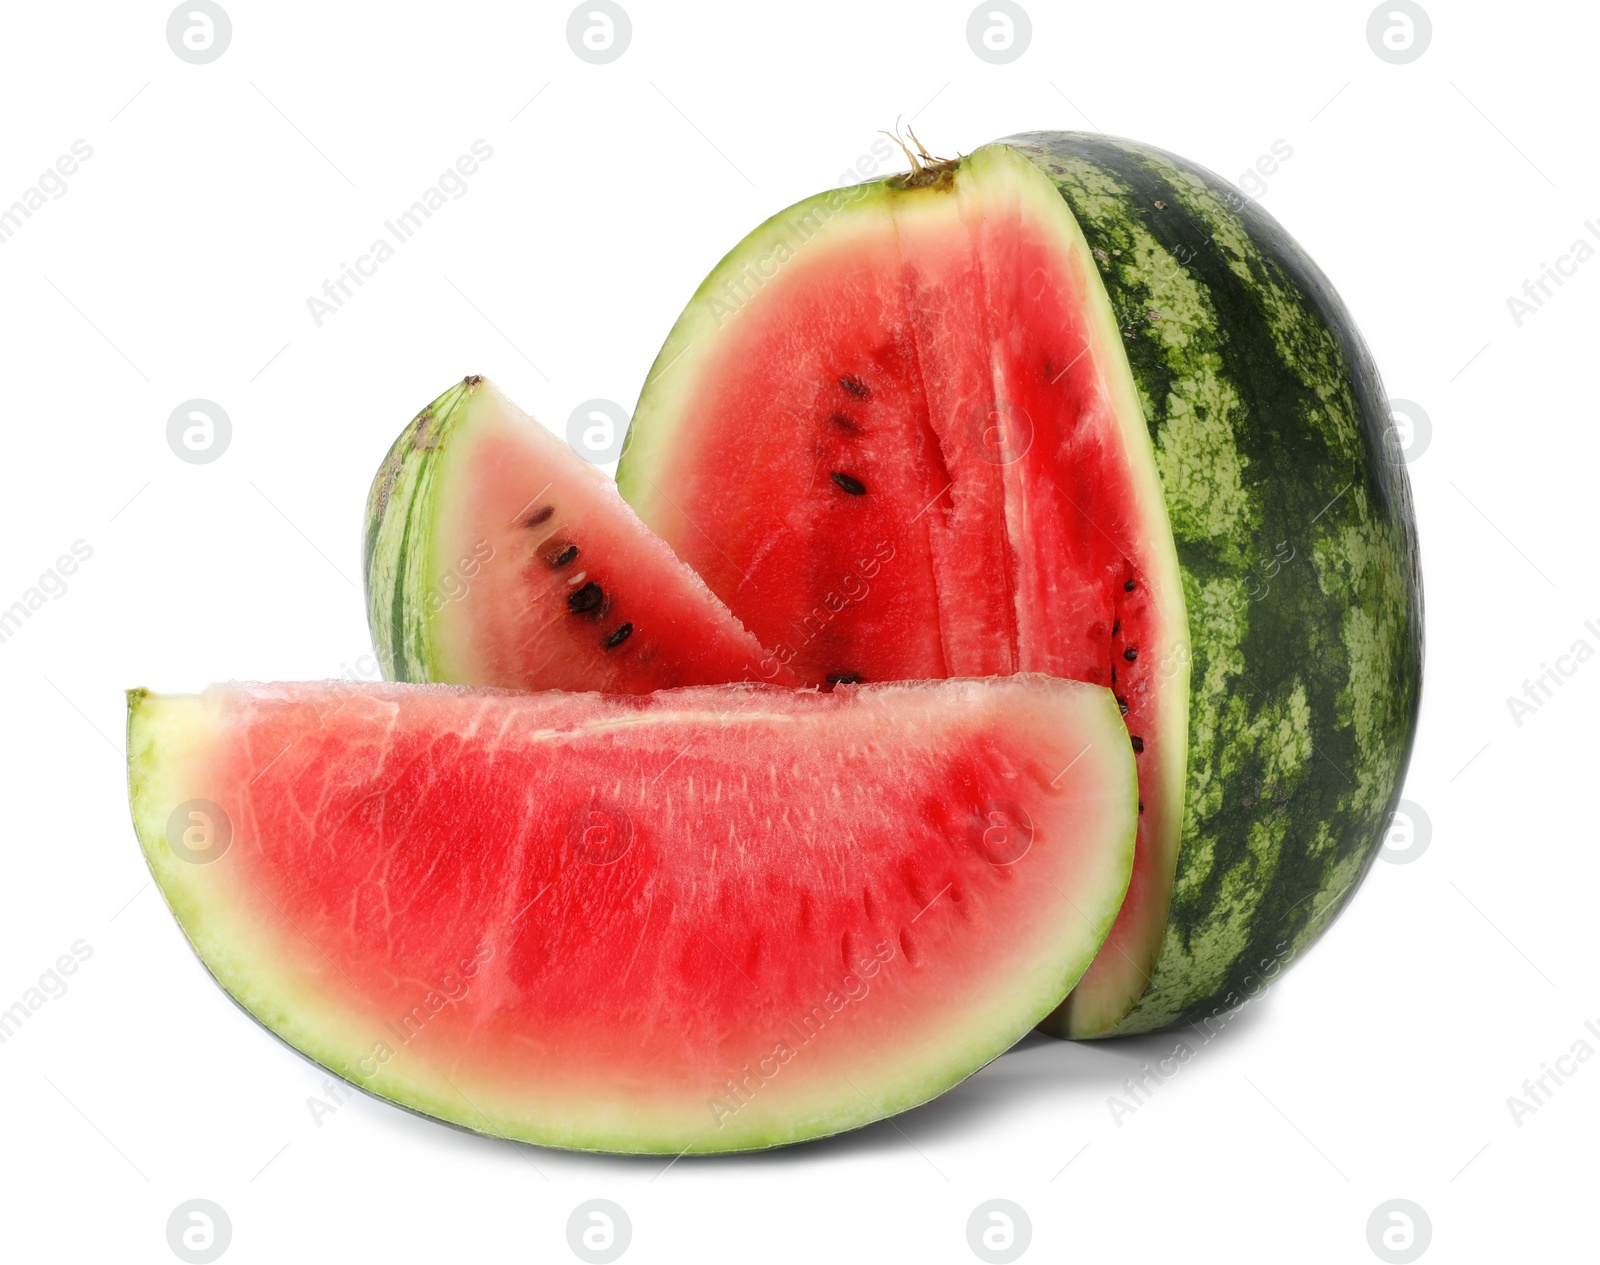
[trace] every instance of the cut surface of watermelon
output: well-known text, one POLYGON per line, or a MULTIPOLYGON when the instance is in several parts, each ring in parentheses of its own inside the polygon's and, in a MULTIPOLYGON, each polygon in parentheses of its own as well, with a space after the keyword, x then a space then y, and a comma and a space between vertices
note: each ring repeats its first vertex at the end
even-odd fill
POLYGON ((614 483, 519 409, 487 379, 471 376, 436 399, 403 431, 374 479, 367 510, 366 572, 369 620, 385 675, 393 679, 526 689, 580 689, 622 693, 751 679, 791 682, 757 670, 767 654, 726 608, 618 496, 614 483))
POLYGON ((1160 479, 1118 325, 1077 220, 1046 176, 1003 146, 913 177, 831 192, 801 203, 756 229, 708 277, 666 342, 636 411, 617 480, 626 498, 773 653, 762 670, 792 669, 803 684, 1037 672, 1104 685, 1115 691, 1138 762, 1142 800, 1137 860, 1126 904, 1109 943, 1074 995, 1061 1022, 1084 1036, 1107 1030, 1134 1005, 1154 969, 1168 915, 1183 799, 1189 674, 1185 602, 1160 479))
POLYGON ((1056 1006, 1101 947, 1129 882, 1136 826, 1136 771, 1116 702, 1106 689, 1032 675, 803 691, 736 685, 633 696, 485 691, 437 685, 218 685, 195 697, 130 693, 129 791, 137 832, 158 885, 205 966, 244 1008, 299 1051, 377 1095, 475 1131, 561 1147, 667 1153, 753 1149, 817 1137, 871 1122, 931 1098, 1002 1052, 1056 1006))

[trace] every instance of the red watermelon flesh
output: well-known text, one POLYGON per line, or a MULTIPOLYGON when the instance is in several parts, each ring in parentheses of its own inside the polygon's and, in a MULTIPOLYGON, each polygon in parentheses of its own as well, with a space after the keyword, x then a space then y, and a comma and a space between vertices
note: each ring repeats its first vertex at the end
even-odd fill
POLYGON ((1037 672, 1104 685, 1116 692, 1138 760, 1142 798, 1139 855, 1123 918, 1061 1023, 1091 1033, 1110 1027, 1143 992, 1166 926, 1182 801, 1187 721, 1187 625, 1174 545, 1146 427, 1111 308, 1078 225, 1046 177, 1002 149, 986 150, 924 180, 822 194, 759 227, 708 278, 670 336, 638 406, 618 479, 626 497, 773 653, 764 670, 792 669, 803 683, 1037 672))
POLYGON ((1115 702, 1107 690, 1035 676, 806 691, 750 686, 695 688, 643 696, 485 691, 435 685, 219 685, 198 696, 129 695, 130 794, 137 831, 160 888, 205 965, 241 1005, 295 1048, 373 1093, 475 1131, 564 1147, 664 1153, 762 1148, 855 1127, 930 1099, 1004 1050, 1061 1001, 1109 932, 1128 880, 1135 832, 1135 771, 1115 702))

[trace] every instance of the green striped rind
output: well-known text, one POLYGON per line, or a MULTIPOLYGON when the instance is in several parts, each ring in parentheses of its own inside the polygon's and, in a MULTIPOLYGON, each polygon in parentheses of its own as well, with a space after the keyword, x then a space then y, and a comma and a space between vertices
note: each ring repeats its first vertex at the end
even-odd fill
POLYGON ((456 384, 420 412, 396 439, 375 476, 367 501, 363 558, 368 618, 382 673, 390 681, 425 682, 446 678, 436 676, 432 626, 428 622, 430 577, 436 574, 431 561, 431 531, 445 439, 460 421, 480 379, 471 376, 456 384))
POLYGON ((1376 368, 1348 313, 1324 276, 1274 220, 1225 181, 1185 160, 1132 142, 1074 133, 1032 133, 1003 141, 1049 174, 1083 227, 1117 314, 1155 447, 1183 575, 1192 649, 1189 779, 1172 913, 1150 989, 1113 1034, 1137 1033, 1198 1020, 1238 1004, 1315 941, 1341 909, 1376 856, 1409 756, 1422 685, 1422 604, 1411 496, 1376 368))

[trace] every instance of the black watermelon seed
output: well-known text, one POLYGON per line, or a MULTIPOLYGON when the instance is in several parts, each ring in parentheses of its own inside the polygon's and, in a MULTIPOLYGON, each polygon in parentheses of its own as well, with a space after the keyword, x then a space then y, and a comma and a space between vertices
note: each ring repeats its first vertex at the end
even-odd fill
POLYGON ((826 678, 829 685, 834 686, 842 684, 853 684, 860 683, 863 679, 860 674, 851 672, 830 673, 826 678))
POLYGON ((1125 582, 1123 587, 1125 592, 1131 592, 1135 590, 1136 586, 1135 580, 1130 579, 1125 582))
POLYGON ((602 603, 604 596, 601 586, 591 581, 569 595, 567 602, 570 612, 583 614, 595 611, 602 603))
POLYGON ((1129 705, 1126 699, 1119 696, 1117 700, 1121 714, 1126 716, 1129 712, 1129 705))
POLYGON ((1121 625, 1119 620, 1114 620, 1112 632, 1113 637, 1120 632, 1121 625))
POLYGON ((1145 807, 1141 798, 1138 802, 1138 809, 1139 813, 1143 814, 1145 807))
POLYGON ((1136 648, 1130 646, 1123 651, 1123 658, 1131 663, 1137 659, 1138 653, 1136 648))
POLYGON ((631 636, 633 631, 633 626, 630 621, 621 625, 603 641, 603 648, 609 650, 619 646, 631 636))
POLYGON ((851 434, 859 434, 860 428, 853 419, 841 412, 835 411, 830 415, 830 421, 844 431, 851 434))
POLYGON ((857 379, 849 376, 839 378, 840 385, 857 398, 866 398, 870 393, 868 387, 857 379))
POLYGON ((570 563, 578 556, 579 550, 575 544, 559 542, 545 552, 545 560, 552 569, 561 569, 570 563))
POLYGON ((1131 737, 1131 742, 1133 749, 1136 753, 1143 753, 1145 744, 1142 737, 1136 735, 1131 737))
POLYGON ((831 479, 841 490, 852 496, 861 496, 865 494, 867 488, 860 481, 848 474, 836 471, 831 474, 831 479))
POLYGON ((554 505, 546 505, 529 517, 525 524, 526 527, 534 527, 542 524, 550 519, 554 513, 554 505))

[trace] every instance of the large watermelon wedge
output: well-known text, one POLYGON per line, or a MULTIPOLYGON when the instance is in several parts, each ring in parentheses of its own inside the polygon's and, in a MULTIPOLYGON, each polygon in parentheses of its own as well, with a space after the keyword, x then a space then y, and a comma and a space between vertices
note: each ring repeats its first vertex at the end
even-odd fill
POLYGON ((156 883, 201 959, 234 1000, 295 1048, 376 1095, 480 1132, 562 1147, 668 1153, 755 1149, 833 1133, 896 1113, 940 1093, 1006 1049, 1059 1003, 1103 943, 1129 880, 1135 833, 1136 771, 1115 702, 1107 690, 1037 676, 808 691, 731 684, 637 696, 481 691, 439 685, 219 685, 198 696, 129 695, 130 804, 156 883))
POLYGON ((1421 686, 1421 606, 1411 502, 1403 469, 1390 460, 1388 411, 1371 358, 1329 283, 1271 217, 1214 175, 1153 148, 1100 137, 1040 132, 993 144, 959 161, 918 163, 913 174, 815 196, 756 228, 709 275, 669 335, 638 404, 617 479, 624 495, 745 623, 804 682, 1038 671, 1111 685, 1122 703, 1139 762, 1143 814, 1130 894, 1106 947, 1049 1029, 1073 1037, 1151 1030, 1237 1004, 1253 972, 1298 955, 1332 920, 1371 861, 1407 761, 1421 686))
POLYGON ((789 685, 793 678, 761 670, 767 654, 696 575, 622 502, 612 481, 549 433, 482 376, 471 376, 452 387, 416 416, 400 435, 377 472, 368 498, 364 557, 369 621, 381 666, 387 679, 529 689, 575 689, 635 694, 679 686, 761 679, 789 685))

